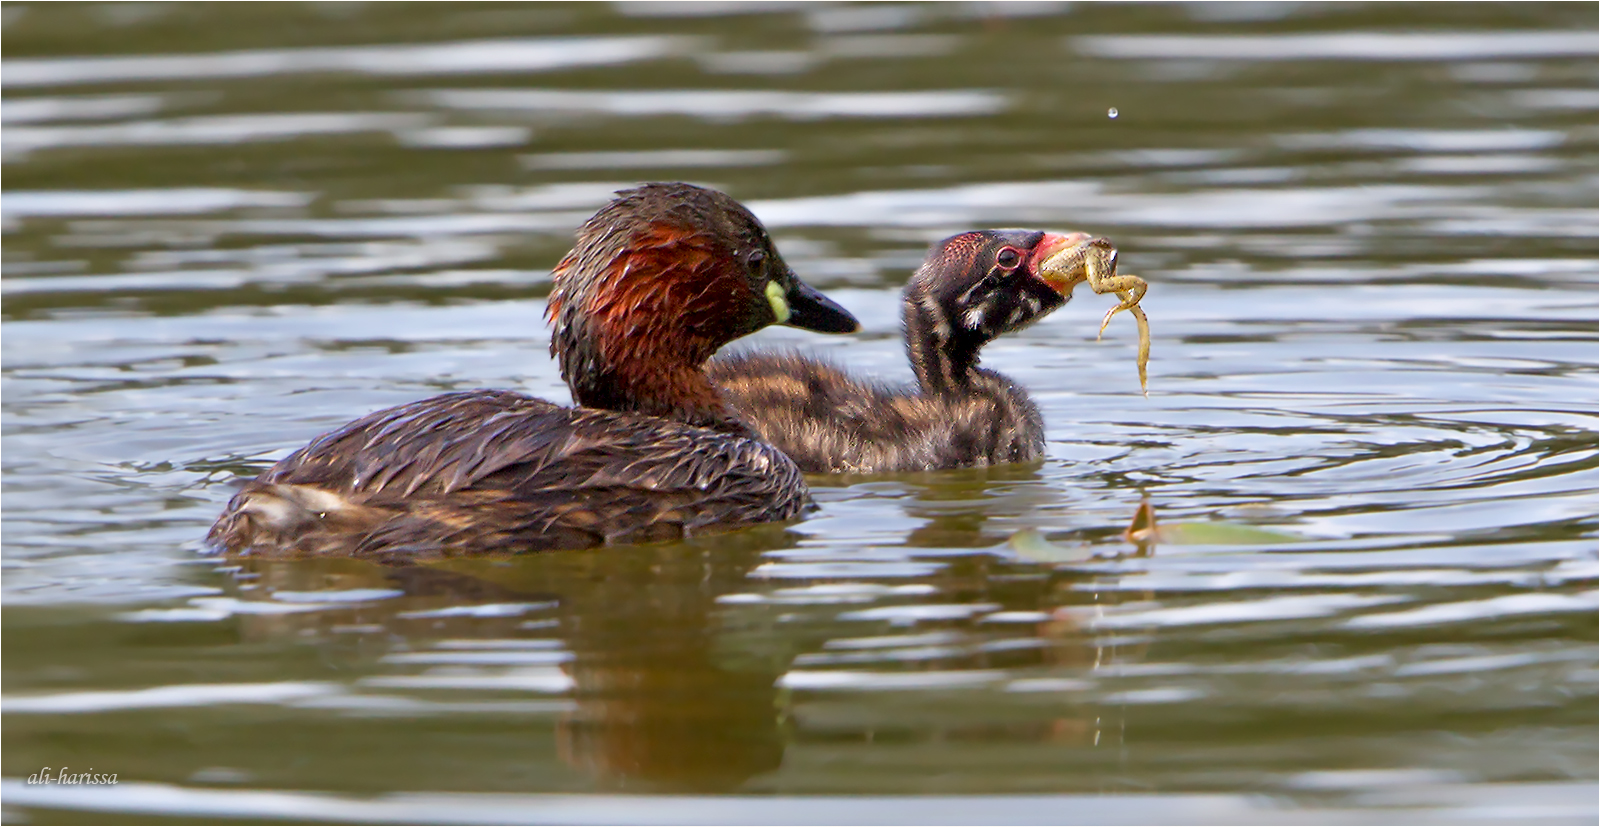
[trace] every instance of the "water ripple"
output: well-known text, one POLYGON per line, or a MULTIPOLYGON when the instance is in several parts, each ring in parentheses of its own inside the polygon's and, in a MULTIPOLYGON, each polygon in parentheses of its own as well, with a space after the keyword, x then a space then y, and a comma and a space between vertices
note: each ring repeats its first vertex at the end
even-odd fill
POLYGON ((1074 37, 1068 41, 1069 48, 1087 55, 1117 59, 1190 59, 1244 61, 1364 60, 1369 61, 1448 61, 1492 58, 1594 55, 1598 49, 1596 32, 1552 31, 1452 32, 1404 33, 1373 31, 1322 34, 1226 35, 1133 35, 1074 37))
POLYGON ((1405 611, 1380 613, 1351 618, 1345 624, 1352 628, 1368 629, 1422 626, 1463 622, 1529 614, 1554 614, 1572 612, 1594 613, 1600 610, 1600 592, 1590 591, 1577 594, 1514 594, 1480 600, 1437 604, 1405 611))
POLYGON ((142 774, 111 789, 3 783, 7 815, 92 812, 264 820, 605 821, 901 820, 1070 812, 1082 820, 1202 821, 1593 820, 1597 487, 1594 21, 1577 6, 1024 5, 666 5, 616 7, 6 5, 5 87, 4 442, 5 747, 17 765, 55 765, 89 748, 98 767, 142 774), (352 416, 448 390, 504 386, 567 402, 542 318, 552 267, 593 210, 639 179, 683 177, 718 186, 753 207, 791 266, 863 319, 853 337, 768 328, 740 349, 803 348, 887 381, 908 381, 899 290, 936 239, 976 227, 1019 226, 1104 233, 1151 286, 1151 395, 1139 394, 1128 318, 1094 337, 1111 297, 1084 291, 1041 323, 986 346, 983 363, 1029 389, 1047 426, 1041 462, 939 473, 811 480, 819 511, 791 524, 671 543, 397 568, 347 560, 220 560, 195 551, 237 481, 352 416), (1266 792, 1273 801, 1120 794, 1131 787, 1266 792), (1094 793, 1071 799, 959 798, 1000 789, 1094 793), (755 796, 635 798, 646 790, 714 790, 755 796), (440 761, 373 764, 368 754, 440 756, 440 761), (558 801, 524 791, 628 791, 558 801), (283 787, 376 792, 366 799, 264 788, 283 787), (1124 534, 1146 503, 1156 530, 1124 534), (214 732, 200 749, 162 733, 214 732))
POLYGON ((682 90, 646 91, 530 89, 437 89, 408 93, 401 98, 447 109, 536 112, 545 117, 555 113, 588 113, 618 117, 681 115, 718 120, 734 120, 762 116, 794 120, 810 120, 820 118, 923 118, 979 116, 1001 112, 1008 106, 1006 95, 986 90, 949 90, 906 92, 855 92, 841 93, 735 90, 682 90))
POLYGON ((0 61, 0 87, 31 87, 169 80, 236 78, 334 72, 387 76, 461 74, 546 71, 584 66, 609 65, 661 58, 687 48, 690 41, 683 38, 640 36, 636 37, 546 38, 514 38, 403 45, 237 51, 208 54, 25 59, 0 61))

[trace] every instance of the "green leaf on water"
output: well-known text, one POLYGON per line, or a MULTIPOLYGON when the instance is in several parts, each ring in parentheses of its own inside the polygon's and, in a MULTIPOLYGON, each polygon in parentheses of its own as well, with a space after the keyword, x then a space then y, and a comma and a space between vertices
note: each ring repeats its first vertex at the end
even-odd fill
MULTIPOLYGON (((1140 546, 1241 545, 1265 545, 1304 542, 1304 538, 1289 533, 1220 521, 1159 524, 1153 544, 1145 531, 1135 542, 1140 546)), ((1040 562, 1055 563, 1081 563, 1094 558, 1096 546, 1086 543, 1064 544, 1048 540, 1038 529, 1024 529, 1013 534, 1009 539, 1009 544, 1020 556, 1040 562)))
POLYGON ((1183 545, 1256 545, 1301 542, 1303 538, 1287 533, 1221 521, 1195 522, 1163 524, 1158 525, 1156 544, 1183 545))
POLYGON ((1009 543, 1014 550, 1024 557, 1040 562, 1061 563, 1074 563, 1086 561, 1092 558, 1093 552, 1087 544, 1067 546, 1047 540, 1037 529, 1028 528, 1014 533, 1009 539, 1009 543))

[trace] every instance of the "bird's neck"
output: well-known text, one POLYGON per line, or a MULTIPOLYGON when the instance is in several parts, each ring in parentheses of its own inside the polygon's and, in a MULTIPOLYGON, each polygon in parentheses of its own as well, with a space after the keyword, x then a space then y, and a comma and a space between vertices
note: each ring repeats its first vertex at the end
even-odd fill
POLYGON ((936 304, 908 299, 905 303, 906 345, 922 397, 936 403, 932 409, 948 414, 945 424, 959 435, 955 442, 962 446, 959 461, 964 464, 1013 462, 1036 459, 1044 453, 1043 417, 1024 389, 999 372, 978 367, 978 352, 987 339, 962 329, 954 319, 945 319, 936 304))
POLYGON ((961 328, 957 319, 949 318, 940 305, 928 299, 907 297, 904 307, 905 338, 909 359, 922 392, 932 395, 969 394, 985 372, 977 366, 982 340, 961 328))
POLYGON ((705 373, 705 363, 723 345, 749 330, 748 287, 737 273, 720 266, 717 252, 701 235, 665 225, 597 247, 581 245, 556 267, 557 288, 552 294, 548 314, 555 326, 551 347, 575 401, 582 406, 650 415, 739 434, 750 433, 705 373))
POLYGON ((581 405, 661 417, 702 427, 744 435, 749 430, 722 398, 701 367, 674 365, 650 369, 640 366, 597 371, 589 381, 572 382, 574 400, 581 405))
POLYGON ((745 436, 749 430, 723 399, 720 392, 707 375, 703 366, 719 344, 694 337, 641 328, 628 336, 603 336, 593 340, 574 331, 565 331, 570 339, 557 348, 563 375, 577 404, 587 407, 656 416, 745 436))

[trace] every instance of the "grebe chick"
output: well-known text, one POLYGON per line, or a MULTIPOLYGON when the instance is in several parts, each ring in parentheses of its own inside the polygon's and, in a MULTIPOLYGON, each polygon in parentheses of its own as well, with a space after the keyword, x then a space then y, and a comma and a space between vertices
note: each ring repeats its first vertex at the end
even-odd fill
POLYGON ((651 184, 621 193, 580 228, 574 249, 556 266, 546 315, 554 327, 551 349, 579 407, 570 408, 509 391, 481 390, 446 394, 370 414, 311 442, 251 481, 234 497, 207 536, 212 546, 230 553, 278 556, 337 555, 397 559, 479 552, 520 552, 683 537, 705 529, 791 519, 809 505, 801 473, 785 455, 758 440, 725 404, 703 365, 720 346, 775 322, 823 332, 849 332, 858 326, 851 314, 798 280, 755 217, 728 195, 684 184, 651 184))
POLYGON ((979 350, 992 339, 1028 326, 1065 304, 1081 275, 1059 271, 1063 261, 1115 252, 1108 241, 1079 233, 1067 235, 1021 230, 964 232, 936 244, 903 291, 904 335, 917 385, 901 389, 853 377, 831 364, 795 354, 756 353, 721 357, 711 362, 710 373, 728 401, 763 439, 783 451, 806 473, 887 473, 1030 461, 1044 455, 1044 428, 1040 412, 1023 388, 1003 374, 979 367, 979 350), (1080 247, 1083 255, 1056 255, 1080 247), (1054 256, 1055 270, 1040 266, 1054 256))

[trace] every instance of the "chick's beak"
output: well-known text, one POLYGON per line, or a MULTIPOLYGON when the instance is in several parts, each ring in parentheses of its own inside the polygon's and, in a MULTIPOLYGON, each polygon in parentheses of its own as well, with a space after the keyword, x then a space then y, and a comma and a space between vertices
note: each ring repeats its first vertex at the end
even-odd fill
POLYGON ((849 311, 797 278, 793 278, 783 300, 787 305, 788 315, 779 322, 794 327, 824 333, 851 333, 859 329, 859 322, 849 311))
POLYGON ((1029 264, 1030 268, 1039 279, 1064 296, 1069 296, 1076 284, 1086 280, 1085 261, 1101 247, 1110 247, 1109 242, 1085 233, 1075 232, 1065 234, 1047 233, 1035 247, 1029 264))

